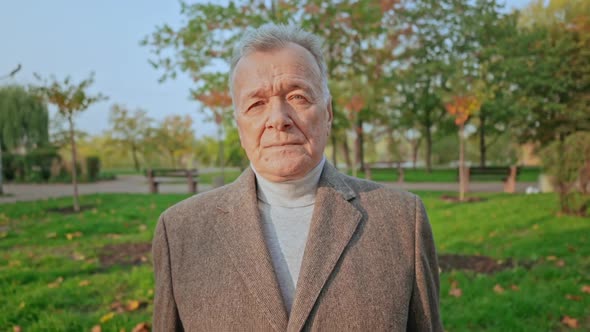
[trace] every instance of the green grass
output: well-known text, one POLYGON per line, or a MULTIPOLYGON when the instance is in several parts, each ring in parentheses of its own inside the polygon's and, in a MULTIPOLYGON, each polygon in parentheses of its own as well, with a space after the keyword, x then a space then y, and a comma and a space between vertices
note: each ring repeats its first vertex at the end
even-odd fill
MULTIPOLYGON (((408 168, 410 169, 404 169, 404 182, 457 182, 457 169, 433 169, 431 173, 429 173, 423 168, 414 169, 408 168)), ((396 168, 385 168, 383 169, 372 169, 371 172, 372 180, 386 182, 394 182, 398 180, 398 172, 396 168)), ((538 168, 529 167, 531 168, 522 168, 517 178, 518 181, 527 182, 537 182, 540 171, 538 168)), ((495 182, 502 182, 497 176, 478 176, 473 178, 472 181, 495 182)), ((359 172, 356 176, 363 178, 365 177, 364 172, 359 172)))
MULTIPOLYGON (((76 216, 45 212, 47 208, 69 206, 70 198, 32 202, 0 205, 0 331, 8 330, 17 324, 25 331, 87 331, 94 325, 101 324, 103 331, 129 330, 138 323, 151 321, 153 276, 149 255, 146 264, 102 266, 98 259, 102 246, 126 243, 148 243, 151 239, 157 218, 162 211, 188 195, 92 195, 82 197, 82 204, 93 204, 97 206, 76 216), (118 312, 110 307, 117 302, 125 304, 132 299, 146 304, 137 310, 118 312), (100 322, 110 313, 114 313, 111 319, 100 322)), ((523 266, 488 275, 457 271, 441 274, 441 305, 444 325, 447 331, 555 331, 566 330, 559 321, 565 315, 579 319, 582 330, 590 328, 590 295, 581 291, 581 285, 590 285, 590 219, 554 215, 558 204, 553 195, 511 195, 499 194, 485 195, 486 201, 466 204, 445 203, 439 199, 440 193, 424 192, 419 193, 424 200, 431 219, 439 253, 482 254, 501 260, 510 258, 535 263, 529 270, 523 266), (462 297, 449 296, 449 290, 454 281, 462 291, 462 297), (500 295, 492 290, 496 284, 507 290, 500 295), (566 295, 579 296, 578 301, 566 299, 566 295), (518 291, 511 290, 512 285, 518 286, 518 291), (562 259, 564 266, 556 266, 562 259)))

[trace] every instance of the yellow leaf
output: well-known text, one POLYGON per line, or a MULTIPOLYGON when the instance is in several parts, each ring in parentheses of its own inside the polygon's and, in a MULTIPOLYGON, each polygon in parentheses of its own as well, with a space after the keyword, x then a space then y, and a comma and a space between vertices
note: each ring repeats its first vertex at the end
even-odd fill
POLYGON ((585 293, 590 294, 590 285, 584 285, 581 287, 581 291, 585 293))
POLYGON ((20 326, 16 325, 14 326, 13 327, 13 332, 21 332, 22 330, 20 326))
POLYGON ((104 323, 110 320, 114 317, 115 313, 113 312, 109 312, 101 317, 100 320, 101 323, 104 323))
POLYGON ((554 261, 558 258, 556 256, 550 255, 552 256, 548 256, 545 258, 549 261, 554 261))
POLYGON ((92 327, 91 332, 101 332, 102 330, 100 325, 96 325, 92 327))
POLYGON ((64 280, 63 277, 58 277, 55 281, 49 284, 48 285, 49 288, 56 288, 60 286, 60 285, 63 281, 64 280))
POLYGON ((519 287, 518 286, 513 284, 512 286, 511 284, 511 289, 514 291, 518 291, 519 289, 519 287))
POLYGON ((57 233, 53 232, 48 233, 46 234, 46 238, 55 238, 57 237, 57 233))
POLYGON ((131 300, 130 302, 129 300, 126 307, 127 311, 133 311, 138 309, 140 305, 140 302, 136 300, 131 300))
POLYGON ((26 305, 24 301, 21 301, 19 305, 19 309, 23 309, 25 306, 26 305))
POLYGON ((87 280, 84 280, 80 281, 78 285, 81 287, 84 287, 89 285, 91 283, 87 280))

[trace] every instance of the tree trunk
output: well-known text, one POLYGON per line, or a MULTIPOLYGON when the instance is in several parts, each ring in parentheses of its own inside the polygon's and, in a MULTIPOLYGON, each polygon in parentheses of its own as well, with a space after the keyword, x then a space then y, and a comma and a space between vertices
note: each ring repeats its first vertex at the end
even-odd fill
POLYGON ((480 113, 479 119, 480 118, 479 138, 480 152, 480 167, 486 167, 486 155, 487 151, 485 137, 485 125, 486 119, 485 115, 481 114, 480 113))
POLYGON ((359 134, 360 154, 360 166, 362 170, 365 170, 365 161, 364 156, 365 158, 364 144, 364 140, 363 121, 359 120, 358 126, 359 130, 359 134))
POLYGON ((430 126, 427 126, 425 131, 426 141, 426 169, 428 173, 431 173, 432 169, 431 159, 432 149, 432 130, 430 126))
POLYGON ((218 124, 218 132, 219 152, 219 165, 221 172, 221 183, 219 184, 223 185, 225 183, 224 168, 224 143, 222 138, 223 134, 223 128, 222 123, 218 124))
POLYGON ((464 158, 464 125, 461 125, 459 129, 460 150, 459 163, 459 199, 461 202, 465 200, 466 182, 466 176, 464 158))
MULTIPOLYGON (((556 178, 560 204, 560 209, 562 213, 569 214, 571 210, 568 197, 568 193, 569 189, 565 181, 565 177, 563 173, 565 172, 564 168, 563 163, 558 163, 558 167, 557 174, 556 178)), ((565 134, 559 134, 558 148, 559 160, 564 160, 565 148, 565 134)))
POLYGON ((355 139, 355 158, 352 175, 356 177, 358 169, 362 170, 364 169, 363 152, 363 135, 362 120, 357 120, 355 127, 356 138, 355 139))
POLYGON ((338 168, 337 163, 337 143, 336 136, 333 132, 331 135, 332 151, 332 163, 334 167, 338 168))
POLYGON ((70 141, 71 145, 72 165, 72 173, 73 195, 74 211, 79 213, 80 209, 78 193, 77 172, 76 164, 77 158, 76 144, 75 142, 74 129, 74 125, 73 120, 71 115, 68 115, 68 120, 70 128, 70 141))
POLYGON ((350 150, 348 144, 348 140, 346 136, 345 136, 343 140, 341 145, 343 153, 348 170, 352 170, 353 166, 352 167, 352 162, 350 154, 350 150))
POLYGON ((2 144, 0 139, 0 194, 1 196, 4 192, 3 191, 3 177, 2 160, 2 144))
POLYGON ((132 147, 132 155, 134 163, 134 167, 136 171, 139 171, 140 169, 139 163, 137 155, 137 148, 134 144, 132 147))
POLYGON ((419 151, 420 143, 420 139, 416 139, 411 141, 412 151, 412 166, 414 170, 416 169, 417 165, 417 160, 419 151))

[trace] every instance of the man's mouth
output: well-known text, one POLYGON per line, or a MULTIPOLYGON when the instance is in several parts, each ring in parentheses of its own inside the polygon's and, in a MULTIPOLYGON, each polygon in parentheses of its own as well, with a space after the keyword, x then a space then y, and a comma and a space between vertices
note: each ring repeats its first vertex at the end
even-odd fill
POLYGON ((302 145, 301 143, 295 142, 285 142, 281 143, 275 143, 267 145, 266 148, 275 147, 282 147, 291 146, 302 145))

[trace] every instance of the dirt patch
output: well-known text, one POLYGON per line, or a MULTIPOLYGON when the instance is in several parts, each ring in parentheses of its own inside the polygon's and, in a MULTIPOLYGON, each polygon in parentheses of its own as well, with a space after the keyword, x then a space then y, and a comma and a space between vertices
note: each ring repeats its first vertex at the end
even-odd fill
POLYGON ((94 205, 82 205, 79 212, 75 211, 73 206, 50 208, 46 209, 47 212, 51 212, 63 214, 63 215, 76 214, 87 210, 91 210, 97 206, 94 205))
POLYGON ((126 243, 122 244, 115 244, 104 246, 99 253, 99 259, 101 266, 106 267, 117 265, 122 265, 126 266, 131 265, 140 265, 148 261, 148 256, 151 250, 151 243, 126 243))
POLYGON ((509 259, 500 261, 487 256, 471 255, 442 254, 438 256, 439 267, 444 272, 448 272, 452 270, 462 270, 473 271, 477 273, 488 274, 492 274, 507 269, 513 268, 517 266, 523 266, 527 268, 531 267, 533 263, 522 262, 518 262, 512 259, 509 259))
POLYGON ((443 195, 442 197, 441 195, 441 200, 452 203, 469 203, 485 201, 487 199, 480 197, 465 197, 463 201, 460 201, 458 196, 443 195))

